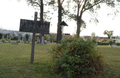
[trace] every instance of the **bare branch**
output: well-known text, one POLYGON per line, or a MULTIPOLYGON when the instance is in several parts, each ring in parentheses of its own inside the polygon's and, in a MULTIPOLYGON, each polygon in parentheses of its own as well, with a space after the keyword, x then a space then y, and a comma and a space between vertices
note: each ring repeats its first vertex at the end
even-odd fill
POLYGON ((61 5, 63 4, 64 0, 62 0, 61 5))
POLYGON ((103 0, 99 0, 101 1, 97 2, 91 6, 89 7, 84 9, 83 12, 99 4, 103 2, 103 0))
POLYGON ((28 0, 29 3, 33 5, 35 4, 39 6, 40 8, 41 6, 39 3, 32 0, 28 0))

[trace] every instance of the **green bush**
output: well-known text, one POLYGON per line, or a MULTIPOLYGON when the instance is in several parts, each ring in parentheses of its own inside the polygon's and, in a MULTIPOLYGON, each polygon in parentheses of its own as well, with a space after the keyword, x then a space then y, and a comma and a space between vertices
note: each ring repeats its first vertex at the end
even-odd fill
POLYGON ((17 40, 16 42, 19 43, 21 42, 17 40))
POLYGON ((29 37, 29 34, 27 34, 25 35, 26 39, 27 41, 29 37))
POLYGON ((87 39, 89 40, 85 41, 84 40, 79 38, 79 39, 74 37, 70 37, 63 40, 62 40, 60 44, 57 44, 53 47, 52 48, 50 52, 53 56, 53 60, 51 68, 52 71, 63 75, 68 77, 69 78, 79 77, 95 75, 100 74, 98 73, 102 72, 103 68, 104 60, 103 62, 103 57, 100 52, 96 49, 95 44, 94 45, 93 40, 87 39))
POLYGON ((3 39, 2 40, 3 44, 6 40, 7 41, 9 40, 5 38, 3 39))

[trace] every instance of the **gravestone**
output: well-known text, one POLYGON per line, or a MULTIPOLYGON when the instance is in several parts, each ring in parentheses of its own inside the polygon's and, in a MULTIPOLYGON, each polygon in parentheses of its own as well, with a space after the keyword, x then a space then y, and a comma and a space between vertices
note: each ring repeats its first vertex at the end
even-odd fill
POLYGON ((3 42, 6 43, 8 43, 8 41, 3 42))
POLYGON ((9 43, 11 43, 11 37, 9 35, 9 43))
POLYGON ((2 44, 1 40, 0 43, 1 44, 2 44))
POLYGON ((41 38, 37 37, 37 43, 40 43, 40 39, 41 38))
POLYGON ((44 36, 42 36, 41 43, 41 45, 44 45, 44 36))
POLYGON ((4 34, 2 34, 2 39, 4 39, 4 34))
POLYGON ((26 43, 26 37, 24 37, 24 43, 26 43))
POLYGON ((19 44, 15 42, 13 42, 10 44, 17 45, 19 44))
POLYGON ((8 39, 8 33, 7 35, 7 41, 8 39))
POLYGON ((113 45, 110 47, 115 48, 117 47, 117 45, 113 45))
POLYGON ((20 37, 22 36, 18 35, 18 41, 20 41, 20 37))
POLYGON ((50 40, 47 40, 47 43, 50 43, 50 40))
POLYGON ((31 37, 28 38, 28 43, 30 43, 31 39, 31 37))

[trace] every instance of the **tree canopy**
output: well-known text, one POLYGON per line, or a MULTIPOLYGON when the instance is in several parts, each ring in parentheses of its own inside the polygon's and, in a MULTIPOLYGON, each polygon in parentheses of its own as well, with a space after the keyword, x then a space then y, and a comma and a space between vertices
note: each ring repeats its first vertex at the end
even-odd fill
POLYGON ((111 39, 109 38, 113 35, 113 31, 111 31, 105 30, 103 34, 108 36, 108 39, 111 39))

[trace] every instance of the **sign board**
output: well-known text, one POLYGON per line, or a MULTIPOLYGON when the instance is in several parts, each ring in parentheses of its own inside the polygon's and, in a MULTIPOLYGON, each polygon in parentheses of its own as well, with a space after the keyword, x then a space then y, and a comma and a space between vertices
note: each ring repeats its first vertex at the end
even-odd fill
POLYGON ((29 32, 40 33, 49 34, 49 32, 50 22, 46 22, 36 21, 36 22, 35 24, 34 20, 30 20, 22 19, 20 21, 20 27, 19 31, 25 32, 29 32))

